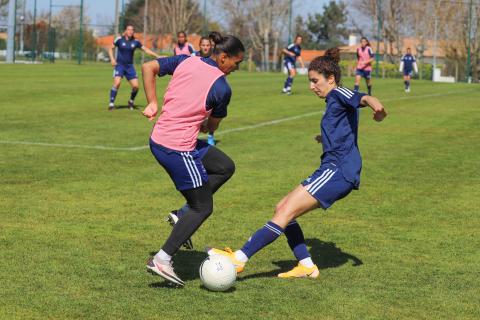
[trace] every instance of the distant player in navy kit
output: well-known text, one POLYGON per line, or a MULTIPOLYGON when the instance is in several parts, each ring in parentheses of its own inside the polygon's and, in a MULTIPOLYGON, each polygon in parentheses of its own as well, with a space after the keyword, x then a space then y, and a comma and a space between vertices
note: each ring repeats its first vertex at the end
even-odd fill
POLYGON ((284 84, 283 93, 290 95, 293 82, 294 78, 296 75, 296 63, 297 57, 304 69, 305 67, 303 60, 301 57, 301 49, 302 37, 301 35, 297 35, 294 42, 286 47, 282 51, 284 55, 284 64, 287 70, 288 76, 284 84))
POLYGON ((362 163, 358 145, 359 108, 369 106, 374 112, 373 119, 380 122, 387 116, 384 108, 378 99, 340 86, 341 74, 339 64, 339 49, 328 49, 325 56, 315 58, 309 66, 308 73, 310 88, 318 97, 326 99, 326 108, 321 123, 321 135, 316 137, 317 141, 323 144, 323 152, 320 166, 317 170, 286 196, 277 204, 273 218, 251 236, 241 249, 234 252, 228 248, 221 250, 212 248, 207 251, 209 255, 221 254, 228 257, 236 267, 237 272, 242 272, 247 261, 257 252, 278 238, 284 232, 289 245, 299 264, 290 271, 277 275, 281 278, 318 277, 320 272, 314 263, 307 248, 302 230, 296 219, 306 213, 319 207, 327 209, 337 201, 345 197, 353 190, 359 188, 362 163))
POLYGON ((142 45, 138 40, 134 38, 134 27, 131 25, 127 25, 122 37, 116 38, 111 48, 109 48, 109 54, 112 66, 114 66, 114 76, 113 85, 110 92, 110 100, 108 110, 112 111, 115 107, 114 103, 121 83, 121 79, 125 76, 132 88, 131 94, 128 103, 129 109, 132 110, 134 106, 134 100, 138 92, 139 87, 137 74, 134 65, 133 59, 135 50, 139 48, 149 55, 159 58, 160 56, 151 50, 142 45), (115 59, 113 50, 117 46, 117 55, 115 59))
POLYGON ((415 56, 414 57, 411 53, 411 48, 407 48, 407 54, 403 55, 401 59, 399 70, 401 73, 403 70, 403 76, 405 87, 405 92, 410 92, 410 83, 413 72, 418 73, 418 69, 415 56))

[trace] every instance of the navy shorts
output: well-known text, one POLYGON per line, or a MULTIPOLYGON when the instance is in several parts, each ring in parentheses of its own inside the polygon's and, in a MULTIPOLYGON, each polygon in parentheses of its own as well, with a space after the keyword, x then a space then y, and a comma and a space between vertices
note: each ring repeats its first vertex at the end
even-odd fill
POLYGON ((320 205, 323 209, 327 209, 337 201, 347 196, 354 188, 353 183, 349 182, 344 178, 340 168, 333 164, 322 164, 316 171, 301 183, 312 196, 317 199, 320 205))
POLYGON ((285 66, 288 71, 289 71, 296 68, 295 65, 295 63, 289 60, 285 60, 284 63, 285 66))
POLYGON ((356 69, 356 75, 359 76, 360 76, 366 79, 371 79, 371 71, 369 71, 361 69, 356 69))
POLYGON ((198 139, 196 147, 193 151, 186 152, 173 150, 162 146, 156 143, 150 139, 150 149, 152 153, 161 166, 165 169, 171 178, 175 185, 178 191, 194 189, 204 185, 208 180, 208 175, 201 161, 207 152, 210 146, 205 142, 198 139))
POLYGON ((407 76, 412 77, 413 73, 413 70, 404 70, 403 74, 405 75, 403 76, 407 76))
POLYGON ((126 65, 118 64, 117 64, 114 69, 114 77, 119 77, 123 78, 125 76, 127 80, 138 79, 137 74, 133 64, 126 65))

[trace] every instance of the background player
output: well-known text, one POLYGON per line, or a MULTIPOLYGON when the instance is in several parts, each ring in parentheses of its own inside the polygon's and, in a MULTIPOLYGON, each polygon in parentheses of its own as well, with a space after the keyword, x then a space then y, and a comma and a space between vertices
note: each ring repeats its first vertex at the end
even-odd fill
POLYGON ((111 63, 114 68, 114 76, 113 85, 110 92, 110 100, 108 110, 112 111, 115 107, 114 103, 121 83, 121 79, 125 76, 132 88, 131 94, 128 103, 129 110, 132 110, 134 106, 134 100, 138 92, 139 87, 137 74, 134 65, 133 59, 135 50, 139 48, 148 54, 157 58, 160 57, 156 53, 141 44, 134 36, 134 27, 131 25, 127 25, 122 36, 115 39, 113 46, 109 48, 109 54, 111 63), (113 50, 116 46, 117 50, 117 55, 115 59, 113 50))
POLYGON ((284 88, 283 88, 282 92, 288 94, 286 95, 291 95, 291 90, 294 78, 296 75, 296 63, 297 57, 300 62, 303 69, 305 66, 303 60, 301 56, 301 49, 302 37, 301 35, 297 35, 294 42, 282 50, 284 54, 284 64, 288 72, 288 76, 284 84, 284 88))
POLYGON ((359 87, 361 78, 365 78, 368 90, 368 95, 371 95, 372 88, 371 77, 372 67, 371 63, 373 62, 374 58, 374 54, 369 42, 366 37, 361 37, 361 47, 357 48, 357 61, 355 81, 354 91, 359 91, 359 87))
POLYGON ((321 122, 321 136, 315 139, 323 144, 323 150, 320 167, 309 177, 286 196, 277 204, 273 218, 254 234, 244 245, 241 249, 234 252, 230 250, 208 249, 209 255, 221 254, 229 257, 236 267, 238 272, 243 271, 246 262, 257 252, 278 238, 284 232, 290 247, 299 262, 297 266, 288 272, 279 274, 280 278, 307 277, 318 278, 319 270, 313 262, 306 246, 302 230, 296 219, 306 213, 319 207, 327 209, 335 202, 345 197, 353 190, 359 187, 362 163, 357 143, 359 108, 370 105, 374 113, 373 119, 380 122, 387 116, 382 104, 375 98, 340 86, 341 74, 339 64, 339 49, 328 49, 325 56, 315 58, 310 64, 308 74, 310 82, 310 89, 319 97, 326 100, 327 106, 321 122))
POLYGON ((185 55, 163 58, 144 64, 142 70, 145 91, 148 102, 143 114, 153 121, 158 111, 155 76, 173 75, 166 91, 161 114, 152 131, 150 139, 150 149, 159 163, 167 172, 178 190, 188 202, 188 210, 176 223, 169 237, 158 253, 147 262, 147 270, 161 276, 168 281, 181 286, 185 284, 176 274, 173 268, 172 257, 210 215, 213 210, 213 194, 234 174, 234 163, 228 156, 216 148, 197 140, 199 131, 215 131, 226 114, 231 95, 231 90, 226 80, 225 76, 238 69, 239 64, 243 61, 245 49, 240 40, 233 36, 223 37, 217 33, 212 36, 216 46, 210 59, 185 55), (204 119, 208 119, 206 125, 204 119))
MULTIPOLYGON (((202 36, 199 43, 200 50, 195 52, 194 55, 204 57, 210 57, 212 53, 212 43, 213 41, 208 37, 202 36)), ((216 143, 214 137, 214 132, 209 132, 207 138, 207 143, 210 145, 215 145, 216 143)))
POLYGON ((418 73, 418 69, 415 56, 414 57, 411 53, 411 48, 407 48, 407 53, 401 57, 401 60, 399 70, 401 73, 403 70, 403 76, 405 87, 405 92, 410 92, 410 83, 413 72, 418 73))
POLYGON ((195 51, 192 45, 187 42, 187 35, 185 31, 181 31, 177 33, 177 43, 174 48, 174 52, 173 50, 175 56, 180 55, 190 55, 194 54, 195 51))

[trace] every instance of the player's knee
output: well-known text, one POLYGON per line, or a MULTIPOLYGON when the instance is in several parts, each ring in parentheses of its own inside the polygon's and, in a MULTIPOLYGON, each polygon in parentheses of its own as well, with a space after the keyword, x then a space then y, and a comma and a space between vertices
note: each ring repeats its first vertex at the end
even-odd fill
POLYGON ((227 159, 229 160, 225 161, 223 170, 224 172, 224 174, 227 178, 228 180, 231 176, 232 177, 235 172, 236 166, 235 168, 235 164, 231 159, 227 159))
POLYGON ((288 214, 286 208, 287 208, 286 201, 282 201, 278 203, 275 208, 275 215, 279 215, 284 216, 288 214))
POLYGON ((132 87, 132 91, 138 91, 139 87, 138 85, 133 85, 132 87))

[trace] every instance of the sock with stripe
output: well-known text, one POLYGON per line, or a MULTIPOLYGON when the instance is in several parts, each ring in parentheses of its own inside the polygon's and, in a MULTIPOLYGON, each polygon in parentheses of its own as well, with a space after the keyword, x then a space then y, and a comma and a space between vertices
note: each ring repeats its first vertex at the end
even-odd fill
POLYGON ((130 99, 132 101, 134 101, 138 93, 138 88, 136 89, 132 89, 130 99))
POLYGON ((359 90, 359 86, 357 85, 354 86, 354 91, 358 92, 359 90))
POLYGON ((368 95, 371 95, 372 90, 372 86, 370 84, 368 87, 367 85, 368 91, 368 95))
POLYGON ((252 257, 255 253, 274 241, 282 234, 284 230, 282 228, 271 221, 269 221, 260 229, 255 232, 249 240, 244 245, 240 250, 248 259, 252 257))
POLYGON ((303 232, 300 226, 296 220, 291 221, 285 229, 284 233, 287 238, 288 243, 297 260, 300 262, 310 257, 311 262, 311 256, 308 251, 305 241, 303 232))
POLYGON ((113 87, 112 86, 110 93, 110 103, 114 103, 115 100, 118 92, 117 88, 113 87))

